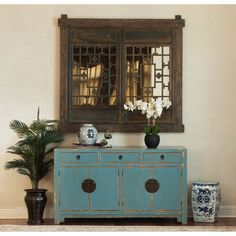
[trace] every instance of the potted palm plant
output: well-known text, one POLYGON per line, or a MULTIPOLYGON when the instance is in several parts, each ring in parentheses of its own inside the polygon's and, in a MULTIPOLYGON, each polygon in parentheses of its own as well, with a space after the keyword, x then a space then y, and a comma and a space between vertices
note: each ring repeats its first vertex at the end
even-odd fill
POLYGON ((43 224, 43 214, 44 210, 47 200, 46 193, 47 189, 39 189, 39 183, 49 172, 54 161, 47 155, 55 148, 54 144, 63 141, 63 134, 58 131, 56 126, 57 122, 56 120, 48 120, 39 118, 39 110, 38 108, 37 120, 32 121, 30 125, 18 120, 12 120, 10 123, 10 128, 15 131, 20 139, 14 146, 9 147, 7 152, 20 156, 20 158, 9 161, 5 164, 5 169, 16 169, 18 173, 26 176, 30 179, 32 187, 31 189, 25 189, 26 192, 25 201, 28 211, 28 224, 43 224))

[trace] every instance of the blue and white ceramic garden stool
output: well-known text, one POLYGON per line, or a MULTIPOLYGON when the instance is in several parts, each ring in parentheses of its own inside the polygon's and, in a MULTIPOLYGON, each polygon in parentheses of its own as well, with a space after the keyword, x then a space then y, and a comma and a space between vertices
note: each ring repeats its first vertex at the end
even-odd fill
POLYGON ((194 221, 197 222, 215 222, 219 211, 220 202, 221 198, 220 193, 220 187, 219 183, 198 182, 194 182, 192 185, 192 206, 194 221))

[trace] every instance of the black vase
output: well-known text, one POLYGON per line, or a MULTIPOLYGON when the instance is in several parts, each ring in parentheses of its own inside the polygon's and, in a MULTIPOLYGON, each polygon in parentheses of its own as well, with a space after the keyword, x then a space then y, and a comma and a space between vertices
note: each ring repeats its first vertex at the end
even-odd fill
POLYGON ((145 135, 145 139, 144 140, 147 147, 153 149, 151 148, 155 148, 159 145, 160 141, 160 136, 158 135, 145 135))
POLYGON ((45 194, 47 190, 45 189, 25 189, 26 193, 26 195, 24 199, 27 207, 28 213, 28 219, 27 224, 32 225, 37 225, 42 224, 44 223, 43 218, 43 214, 44 210, 47 200, 46 194, 45 194))

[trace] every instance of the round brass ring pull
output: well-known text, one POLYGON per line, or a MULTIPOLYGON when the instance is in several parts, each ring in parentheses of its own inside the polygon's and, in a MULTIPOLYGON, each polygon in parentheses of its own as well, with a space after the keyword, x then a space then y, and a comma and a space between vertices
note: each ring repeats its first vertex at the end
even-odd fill
POLYGON ((95 191, 96 187, 96 182, 92 179, 85 179, 82 183, 82 187, 83 191, 87 193, 91 193, 95 191))
POLYGON ((159 186, 160 186, 158 181, 155 179, 150 179, 146 181, 145 186, 146 191, 151 192, 149 193, 154 193, 158 191, 159 190, 159 186))

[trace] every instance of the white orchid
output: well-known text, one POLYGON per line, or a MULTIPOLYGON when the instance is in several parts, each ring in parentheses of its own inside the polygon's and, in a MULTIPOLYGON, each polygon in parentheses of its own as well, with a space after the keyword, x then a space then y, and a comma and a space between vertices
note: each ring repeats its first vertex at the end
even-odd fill
POLYGON ((150 107, 149 107, 146 112, 146 116, 149 120, 151 117, 154 117, 155 110, 154 110, 150 107))
POLYGON ((124 109, 129 111, 140 110, 141 110, 142 114, 146 114, 147 119, 153 118, 156 119, 157 117, 161 117, 162 113, 164 108, 168 109, 172 104, 168 97, 163 99, 159 98, 155 100, 153 98, 152 101, 148 103, 141 100, 136 100, 134 103, 134 104, 130 101, 126 102, 124 105, 124 109))
POLYGON ((137 100, 134 102, 134 106, 137 107, 138 110, 141 110, 142 102, 143 104, 142 100, 137 100))
POLYGON ((161 117, 162 111, 163 111, 163 107, 162 104, 156 104, 155 109, 155 111, 156 117, 154 118, 161 117))
POLYGON ((170 98, 164 98, 162 102, 163 104, 163 108, 164 106, 167 110, 172 104, 170 100, 168 99, 170 98))
POLYGON ((129 101, 125 104, 124 105, 124 109, 130 111, 134 111, 136 108, 136 106, 130 101, 129 101))
POLYGON ((155 106, 158 107, 159 107, 163 105, 163 100, 161 98, 157 98, 159 99, 154 100, 155 106))
POLYGON ((148 103, 146 102, 142 102, 140 106, 140 109, 137 109, 142 111, 142 114, 145 114, 148 108, 148 103))

